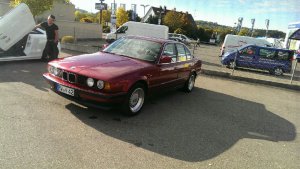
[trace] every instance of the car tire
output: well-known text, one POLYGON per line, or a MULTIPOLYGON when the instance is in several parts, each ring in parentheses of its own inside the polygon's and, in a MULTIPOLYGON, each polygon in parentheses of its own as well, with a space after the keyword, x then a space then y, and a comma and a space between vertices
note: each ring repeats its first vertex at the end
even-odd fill
POLYGON ((133 116, 139 114, 145 102, 145 98, 146 94, 144 85, 140 83, 136 83, 133 87, 132 86, 128 93, 126 97, 126 99, 124 103, 123 102, 122 110, 123 114, 129 116, 133 116))
POLYGON ((276 75, 274 76, 279 76, 283 75, 283 71, 282 68, 278 67, 274 68, 274 70, 272 72, 272 74, 276 75))
POLYGON ((189 77, 184 86, 183 90, 188 93, 189 93, 193 90, 195 83, 196 76, 195 73, 192 73, 189 77))
POLYGON ((232 68, 237 68, 236 63, 234 61, 230 61, 227 66, 227 68, 234 69, 232 68))

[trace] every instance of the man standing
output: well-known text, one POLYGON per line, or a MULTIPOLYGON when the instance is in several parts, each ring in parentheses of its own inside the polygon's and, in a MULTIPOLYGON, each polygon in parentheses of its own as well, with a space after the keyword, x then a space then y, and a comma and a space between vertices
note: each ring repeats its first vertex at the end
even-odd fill
POLYGON ((45 29, 47 36, 47 42, 44 50, 43 53, 42 59, 48 61, 55 59, 58 57, 58 53, 59 53, 57 46, 59 38, 58 33, 58 27, 55 23, 54 25, 55 20, 55 16, 49 14, 47 22, 39 23, 41 24, 36 25, 36 28, 41 28, 41 27, 45 29))

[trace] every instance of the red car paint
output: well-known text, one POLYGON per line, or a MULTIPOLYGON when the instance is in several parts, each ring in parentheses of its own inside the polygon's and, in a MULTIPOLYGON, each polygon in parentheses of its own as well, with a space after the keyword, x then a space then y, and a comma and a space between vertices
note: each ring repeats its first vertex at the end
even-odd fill
POLYGON ((48 66, 53 66, 71 74, 75 74, 77 82, 71 83, 49 72, 44 74, 44 78, 48 81, 53 91, 55 91, 63 96, 67 96, 57 91, 56 87, 58 84, 64 86, 75 89, 75 96, 67 97, 73 100, 84 101, 84 104, 90 101, 98 103, 122 103, 126 95, 132 86, 138 82, 144 83, 148 95, 167 89, 172 88, 183 87, 187 80, 188 80, 191 73, 199 74, 201 67, 201 61, 193 57, 190 60, 173 63, 161 64, 160 59, 162 55, 163 47, 167 44, 180 44, 182 43, 167 40, 155 39, 140 37, 128 37, 126 38, 140 39, 160 43, 162 46, 156 60, 152 62, 103 52, 99 52, 92 54, 80 55, 56 60, 48 63, 48 66), (84 83, 79 83, 78 77, 92 78, 96 80, 101 80, 105 82, 105 88, 100 90, 96 87, 89 87, 84 83))

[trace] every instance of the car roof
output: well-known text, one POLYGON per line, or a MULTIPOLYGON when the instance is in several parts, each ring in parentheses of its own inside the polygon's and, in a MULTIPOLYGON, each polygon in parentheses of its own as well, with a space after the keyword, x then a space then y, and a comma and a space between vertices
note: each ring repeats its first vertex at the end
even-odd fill
POLYGON ((283 49, 272 47, 259 46, 257 45, 252 44, 248 44, 246 45, 245 45, 239 48, 240 49, 242 49, 246 47, 252 46, 261 48, 270 49, 276 50, 287 51, 292 51, 288 49, 283 49))

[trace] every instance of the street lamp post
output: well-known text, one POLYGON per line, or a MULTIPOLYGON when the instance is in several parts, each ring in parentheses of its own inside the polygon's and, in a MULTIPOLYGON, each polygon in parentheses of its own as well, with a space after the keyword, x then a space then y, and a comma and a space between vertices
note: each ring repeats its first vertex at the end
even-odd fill
POLYGON ((144 17, 145 15, 145 8, 149 6, 150 5, 146 5, 142 4, 139 6, 142 6, 144 9, 144 17))
POLYGON ((100 24, 102 24, 102 7, 103 1, 106 1, 104 0, 99 0, 101 4, 100 13, 100 24))
POLYGON ((268 36, 269 22, 271 20, 267 19, 265 20, 266 28, 266 39, 268 36))
POLYGON ((252 23, 251 32, 251 37, 253 37, 254 29, 255 19, 253 19, 255 18, 251 19, 251 25, 252 23))

